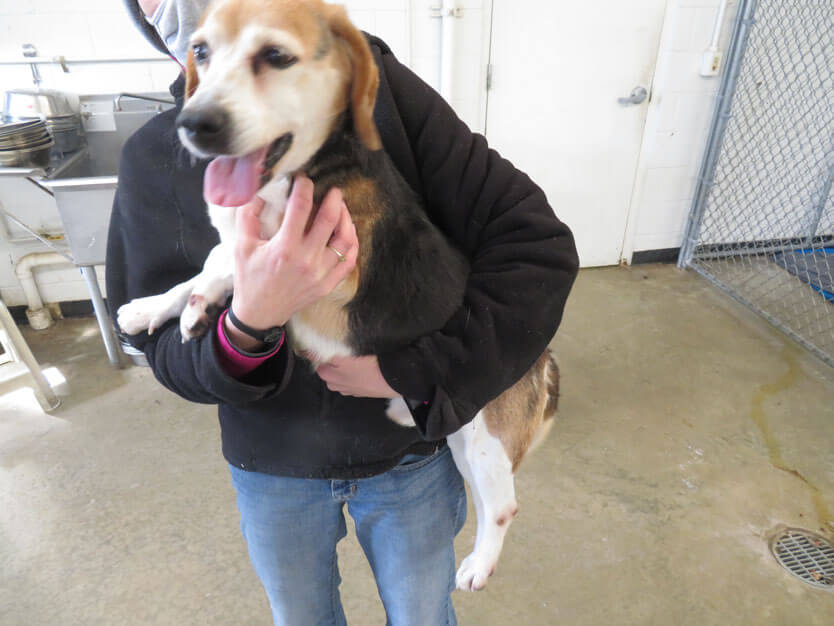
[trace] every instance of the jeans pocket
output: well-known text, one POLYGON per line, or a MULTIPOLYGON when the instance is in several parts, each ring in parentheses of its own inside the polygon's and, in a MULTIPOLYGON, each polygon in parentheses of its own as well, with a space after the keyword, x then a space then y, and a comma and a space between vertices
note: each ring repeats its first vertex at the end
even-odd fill
POLYGON ((406 455, 400 463, 389 471, 400 473, 414 471, 426 466, 442 457, 444 453, 448 453, 449 449, 446 445, 442 449, 438 450, 431 454, 426 456, 410 455, 406 455))

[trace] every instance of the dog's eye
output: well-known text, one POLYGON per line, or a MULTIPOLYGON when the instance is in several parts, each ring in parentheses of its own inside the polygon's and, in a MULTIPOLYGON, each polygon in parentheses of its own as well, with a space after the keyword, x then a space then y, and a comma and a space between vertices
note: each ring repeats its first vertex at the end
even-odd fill
POLYGON ((279 48, 275 47, 267 47, 262 49, 258 55, 263 62, 276 69, 286 69, 297 62, 298 58, 279 48))
POLYGON ((209 56, 209 51, 208 46, 204 43, 198 43, 192 47, 194 58, 197 63, 201 63, 206 61, 209 56))

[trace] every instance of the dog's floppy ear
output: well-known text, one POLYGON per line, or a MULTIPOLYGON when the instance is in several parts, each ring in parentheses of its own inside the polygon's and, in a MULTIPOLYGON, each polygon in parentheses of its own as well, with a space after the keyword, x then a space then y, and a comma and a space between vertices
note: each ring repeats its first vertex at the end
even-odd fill
POLYGON ((193 50, 189 50, 187 54, 185 72, 186 79, 185 90, 185 96, 186 100, 190 98, 196 90, 199 84, 199 79, 194 58, 193 50))
POLYGON ((337 5, 327 5, 327 20, 333 35, 347 46, 351 64, 351 72, 350 101, 355 130, 360 140, 369 149, 378 150, 383 147, 373 118, 373 114, 379 82, 378 70, 370 48, 364 36, 349 20, 344 7, 337 5))

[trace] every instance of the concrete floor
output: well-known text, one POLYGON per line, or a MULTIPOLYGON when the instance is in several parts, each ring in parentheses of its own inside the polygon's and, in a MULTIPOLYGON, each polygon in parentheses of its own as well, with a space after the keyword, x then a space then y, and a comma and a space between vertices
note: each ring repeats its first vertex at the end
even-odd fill
MULTIPOLYGON (((563 396, 559 420, 546 443, 523 464, 516 482, 521 511, 510 532, 503 558, 486 592, 454 595, 460 622, 465 625, 728 624, 834 624, 834 594, 807 587, 781 570, 769 555, 765 539, 781 523, 834 535, 834 372, 697 277, 664 265, 582 271, 556 342, 562 369, 563 396)), ((93 320, 65 320, 49 331, 25 333, 43 366, 55 366, 66 379, 62 406, 50 416, 42 413, 27 390, 0 398, 0 625, 265 625, 270 622, 265 598, 248 562, 226 468, 220 456, 214 408, 188 404, 158 386, 147 369, 110 370, 93 320)), ((370 572, 352 535, 341 543, 342 596, 351 626, 377 625, 385 622, 370 572)), ((457 545, 460 559, 471 545, 475 522, 472 513, 457 545)))

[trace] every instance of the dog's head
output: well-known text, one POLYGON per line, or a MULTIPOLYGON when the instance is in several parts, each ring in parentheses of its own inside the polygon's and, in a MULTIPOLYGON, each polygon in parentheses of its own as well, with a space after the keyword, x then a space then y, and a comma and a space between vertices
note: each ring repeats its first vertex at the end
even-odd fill
POLYGON ((348 19, 343 7, 316 0, 219 0, 211 5, 193 36, 186 66, 186 102, 177 120, 179 138, 189 151, 202 158, 216 157, 206 172, 205 195, 210 203, 232 206, 245 204, 272 176, 290 174, 306 163, 324 143, 345 111, 351 114, 356 135, 368 149, 376 150, 382 147, 372 116, 379 79, 377 68, 365 38, 348 19))

